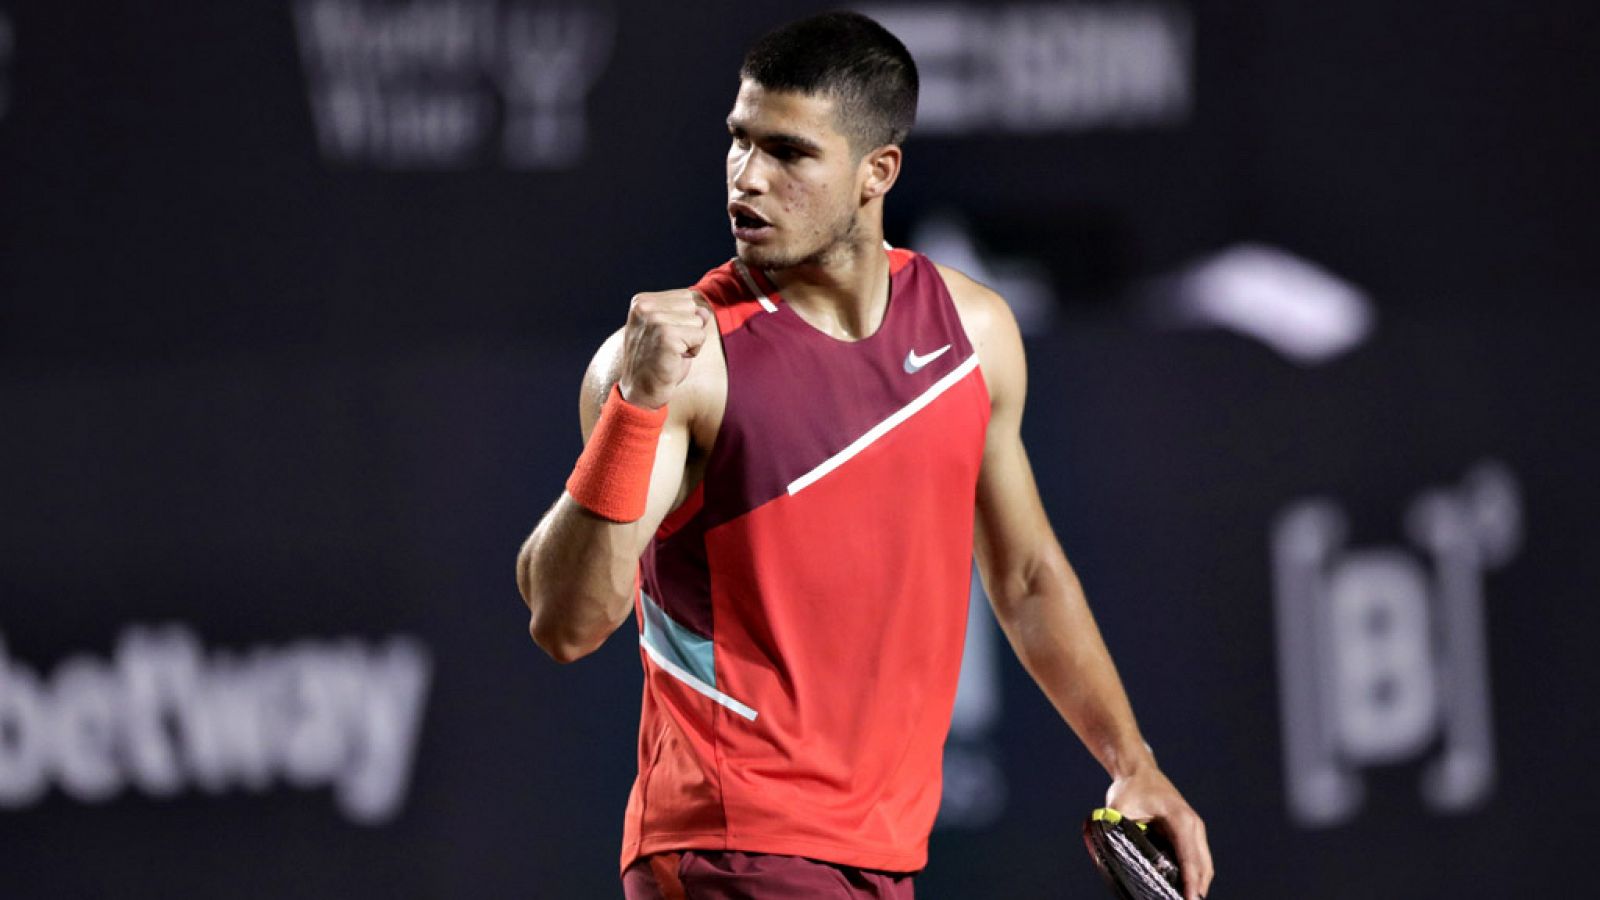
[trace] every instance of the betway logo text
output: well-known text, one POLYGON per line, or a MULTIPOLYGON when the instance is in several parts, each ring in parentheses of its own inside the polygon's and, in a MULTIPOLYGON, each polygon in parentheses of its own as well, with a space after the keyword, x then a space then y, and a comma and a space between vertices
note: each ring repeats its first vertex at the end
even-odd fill
POLYGON ((122 633, 110 660, 79 654, 60 662, 48 676, 10 654, 0 634, 0 808, 22 808, 37 802, 54 782, 66 795, 83 802, 104 801, 129 788, 160 798, 196 789, 215 794, 238 789, 262 791, 279 784, 300 789, 332 787, 338 808, 351 820, 376 825, 394 816, 403 805, 431 673, 429 657, 418 641, 400 636, 375 646, 355 639, 328 641, 306 640, 282 647, 259 645, 242 652, 204 651, 195 635, 183 625, 132 627, 122 633))

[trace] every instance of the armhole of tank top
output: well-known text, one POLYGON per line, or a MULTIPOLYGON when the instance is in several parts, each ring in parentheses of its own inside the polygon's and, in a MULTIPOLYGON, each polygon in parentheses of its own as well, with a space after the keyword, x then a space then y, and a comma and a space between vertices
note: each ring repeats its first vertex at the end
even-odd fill
POLYGON ((705 506, 706 483, 710 475, 720 441, 728 404, 728 394, 731 387, 731 374, 728 367, 725 336, 719 327, 716 336, 724 367, 724 389, 721 413, 718 417, 718 425, 709 446, 705 448, 700 480, 691 488, 680 503, 666 514, 651 539, 654 544, 664 541, 693 522, 703 513, 705 506))
MULTIPOLYGON (((701 507, 693 515, 686 518, 680 528, 701 515, 706 507, 705 497, 707 482, 711 477, 723 445, 722 440, 732 399, 734 377, 728 347, 728 337, 740 330, 753 315, 763 314, 765 310, 759 305, 756 312, 740 316, 731 312, 747 304, 758 304, 757 298, 752 296, 735 304, 717 305, 717 338, 723 362, 724 380, 721 411, 718 417, 718 426, 705 455, 705 464, 700 482, 691 493, 691 497, 698 492, 701 496, 701 507), (729 311, 730 327, 723 329, 723 311, 729 311)), ((759 286, 743 282, 735 268, 739 262, 730 259, 729 272, 738 295, 742 297, 747 291, 759 291, 759 286)), ((685 503, 690 501, 686 496, 685 503)))
POLYGON ((724 375, 722 407, 717 417, 717 427, 705 452, 700 481, 685 499, 685 506, 698 497, 699 507, 680 524, 679 529, 700 517, 706 508, 707 482, 711 479, 722 443, 733 389, 733 374, 727 350, 727 336, 718 328, 716 337, 722 355, 724 375))
POLYGON ((984 399, 983 412, 985 427, 992 416, 994 400, 983 364, 983 360, 978 351, 977 342, 968 331, 952 293, 946 284, 945 289, 949 298, 948 302, 951 315, 954 319, 954 325, 967 344, 968 351, 976 361, 973 374, 976 378, 984 399))
MULTIPOLYGON (((978 356, 977 343, 968 331, 953 292, 936 262, 924 256, 928 270, 937 281, 938 288, 943 294, 944 315, 950 316, 951 325, 965 342, 967 351, 975 357, 978 356)), ((975 368, 975 373, 988 401, 985 413, 986 420, 992 412, 993 397, 990 393, 981 357, 978 357, 978 362, 975 368)))
MULTIPOLYGON (((664 541, 693 521, 704 507, 704 476, 702 472, 702 479, 686 496, 681 504, 665 516, 652 539, 657 542, 664 541)), ((709 454, 706 461, 709 463, 709 454)))

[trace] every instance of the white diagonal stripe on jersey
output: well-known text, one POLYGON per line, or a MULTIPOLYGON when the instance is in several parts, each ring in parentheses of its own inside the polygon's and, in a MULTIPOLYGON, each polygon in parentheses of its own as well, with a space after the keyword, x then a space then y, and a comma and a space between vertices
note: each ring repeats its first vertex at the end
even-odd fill
POLYGON ((640 634, 640 643, 652 660, 664 670, 696 691, 750 721, 754 721, 758 715, 756 711, 726 694, 708 685, 669 659, 640 634))
POLYGON ((926 406, 976 368, 978 364, 978 356, 974 353, 913 400, 870 429, 837 453, 788 485, 787 494, 794 495, 817 481, 862 451, 867 447, 926 406))

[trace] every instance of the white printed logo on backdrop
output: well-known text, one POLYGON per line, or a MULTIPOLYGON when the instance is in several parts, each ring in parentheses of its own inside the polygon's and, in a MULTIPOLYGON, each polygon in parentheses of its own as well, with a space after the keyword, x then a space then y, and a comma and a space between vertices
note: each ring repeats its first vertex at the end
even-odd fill
POLYGON ((431 674, 430 658, 418 640, 399 636, 376 645, 357 640, 303 640, 287 646, 258 645, 244 652, 205 651, 192 631, 180 624, 157 628, 131 627, 122 632, 111 660, 78 653, 59 663, 47 678, 25 661, 12 657, 0 635, 0 808, 25 808, 39 801, 53 783, 72 799, 86 803, 107 801, 128 788, 159 798, 189 790, 262 792, 278 784, 304 790, 331 786, 338 809, 351 821, 378 825, 398 815, 406 796, 431 674))
POLYGON ((550 5, 486 0, 297 0, 294 16, 315 126, 323 157, 329 162, 415 170, 447 170, 498 164, 511 170, 567 169, 581 161, 588 141, 587 96, 612 54, 617 20, 609 8, 595 4, 550 5))
POLYGON ((987 4, 873 4, 863 9, 901 39, 917 60, 921 82, 916 133, 924 135, 1063 132, 1095 129, 1169 127, 1184 124, 1194 104, 1193 20, 1186 6, 1157 2, 987 4))
POLYGON ((1358 349, 1375 333, 1377 320, 1376 305, 1365 291, 1325 267, 1277 247, 1248 241, 1225 248, 1174 274, 1149 281, 1142 288, 1152 323, 1169 327, 1218 327, 1258 340, 1295 364, 1308 367, 1330 363, 1358 349))
POLYGON ((1484 581, 1486 573, 1510 562, 1521 544, 1523 515, 1518 481, 1507 467, 1491 460, 1473 467, 1460 485, 1423 491, 1411 502, 1404 528, 1421 555, 1400 547, 1347 547, 1347 519, 1333 500, 1309 499, 1290 507, 1275 523, 1273 541, 1281 705, 1288 801, 1292 819, 1306 826, 1334 825, 1355 817, 1364 801, 1361 768, 1420 760, 1437 747, 1421 773, 1420 793, 1425 807, 1440 813, 1461 813, 1485 802, 1493 787, 1496 769, 1486 635, 1484 581))

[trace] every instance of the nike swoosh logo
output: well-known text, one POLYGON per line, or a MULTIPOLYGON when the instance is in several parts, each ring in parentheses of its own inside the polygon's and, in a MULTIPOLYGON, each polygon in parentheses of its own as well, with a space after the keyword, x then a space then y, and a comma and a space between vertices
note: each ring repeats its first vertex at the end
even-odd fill
POLYGON ((919 356, 914 349, 910 350, 904 362, 904 371, 908 374, 913 374, 920 370, 930 362, 942 355, 949 350, 951 345, 947 344, 927 354, 919 356))

